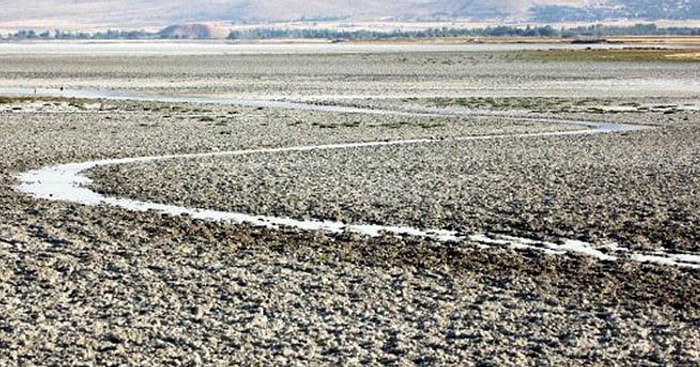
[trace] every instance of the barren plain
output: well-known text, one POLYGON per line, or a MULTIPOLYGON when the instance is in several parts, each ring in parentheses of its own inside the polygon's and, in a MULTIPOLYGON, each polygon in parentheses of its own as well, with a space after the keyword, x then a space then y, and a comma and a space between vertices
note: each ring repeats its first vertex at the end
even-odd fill
POLYGON ((624 257, 612 262, 574 253, 556 254, 471 241, 446 242, 428 238, 388 235, 372 237, 348 231, 337 234, 288 227, 273 229, 102 205, 93 206, 36 198, 18 189, 21 173, 47 166, 100 159, 417 139, 413 144, 149 161, 97 167, 88 172, 91 188, 105 195, 198 208, 305 219, 449 229, 465 235, 486 233, 552 241, 581 240, 603 247, 619 246, 630 251, 670 252, 691 258, 700 252, 700 171, 700 86, 697 61, 665 59, 652 51, 618 50, 605 59, 595 50, 555 51, 440 48, 413 46, 336 52, 328 44, 310 54, 287 45, 275 52, 177 51, 159 53, 135 51, 91 54, 85 46, 69 52, 0 52, 0 364, 6 365, 329 365, 695 365, 700 363, 700 271, 694 267, 667 265, 624 257), (231 98, 304 102, 319 106, 343 106, 395 113, 366 113, 213 103, 231 98), (617 122, 649 127, 642 131, 573 134, 591 127, 556 123, 551 119, 617 122), (164 100, 181 96, 203 97, 198 104, 164 100), (482 140, 458 140, 466 136, 496 136, 482 140), (152 100, 129 100, 129 96, 150 96, 152 100))

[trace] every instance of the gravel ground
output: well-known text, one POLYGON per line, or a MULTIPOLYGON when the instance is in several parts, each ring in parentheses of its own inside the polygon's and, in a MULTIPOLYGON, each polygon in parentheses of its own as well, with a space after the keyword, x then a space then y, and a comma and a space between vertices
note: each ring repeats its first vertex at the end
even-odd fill
POLYGON ((221 106, 197 104, 166 104, 150 102, 132 102, 68 100, 63 102, 35 102, 19 101, 0 105, 3 133, 0 140, 10 153, 0 164, 20 165, 23 169, 38 167, 27 163, 37 157, 37 151, 51 157, 51 162, 71 162, 76 150, 91 158, 152 155, 166 153, 202 152, 262 147, 283 147, 301 145, 383 140, 426 138, 446 138, 456 133, 464 135, 482 135, 577 130, 581 127, 527 121, 504 121, 496 118, 426 117, 353 114, 337 114, 313 111, 300 111, 232 106, 221 106))
POLYGON ((131 364, 371 364, 552 365, 669 364, 696 364, 699 360, 698 275, 670 268, 624 263, 599 263, 586 258, 552 257, 501 250, 480 250, 467 245, 456 247, 407 239, 330 238, 317 234, 273 232, 107 208, 89 208, 51 203, 38 203, 3 190, 2 201, 0 304, 5 313, 0 323, 3 364, 63 364, 77 362, 114 365, 131 364))
MULTIPOLYGON (((322 365, 699 365, 700 272, 624 261, 603 262, 580 256, 553 256, 495 248, 483 250, 469 243, 448 244, 410 238, 367 238, 350 234, 335 236, 290 230, 273 231, 107 207, 91 207, 33 199, 14 190, 16 173, 47 165, 101 158, 411 137, 547 129, 553 126, 506 123, 500 118, 427 121, 405 124, 399 119, 248 108, 152 103, 63 101, 54 106, 42 103, 0 104, 0 143, 5 153, 0 158, 0 365, 322 365)), ((319 58, 278 56, 222 57, 101 58, 57 56, 2 56, 0 79, 7 86, 58 86, 68 82, 91 87, 184 88, 188 82, 209 93, 220 88, 233 93, 284 95, 291 88, 307 96, 320 92, 343 95, 357 85, 378 96, 390 92, 444 96, 463 91, 468 64, 444 66, 458 54, 374 55, 340 55, 319 58), (333 68, 312 70, 331 59, 338 68, 356 65, 351 74, 365 76, 357 82, 335 83, 346 77, 333 68), (259 72, 247 74, 240 66, 259 63, 259 72), (386 60, 407 58, 406 67, 387 64, 386 60), (408 79, 421 81, 421 88, 410 92, 408 79), (259 79, 267 64, 269 80, 259 79), (434 81, 444 81, 444 95, 434 81), (295 74, 306 64, 309 73, 295 74)), ((617 168, 625 178, 650 171, 661 176, 668 186, 640 174, 631 185, 637 195, 696 184, 695 114, 682 112, 664 118, 661 130, 620 136, 471 143, 440 142, 432 145, 371 150, 376 159, 367 160, 360 150, 298 156, 297 163, 281 167, 301 179, 312 176, 300 168, 311 167, 334 179, 346 177, 344 171, 332 172, 324 159, 352 172, 350 157, 381 173, 427 168, 433 158, 445 169, 492 168, 551 173, 561 155, 608 174, 617 168), (539 159, 540 165, 506 162, 518 153, 539 159), (613 169, 592 155, 607 147, 613 169), (652 154, 664 163, 645 165, 644 154, 652 154), (380 163, 387 155, 401 164, 394 168, 380 163)), ((536 85, 547 85, 551 79, 587 78, 569 64, 512 63, 508 63, 536 85)), ((290 156, 251 156, 236 162, 199 160, 189 182, 200 182, 199 173, 222 167, 252 172, 254 160, 269 159, 254 175, 279 172, 275 162, 289 162, 290 156)), ((669 70, 668 81, 686 75, 690 67, 653 63, 617 69, 618 78, 659 77, 669 70)), ((489 73, 507 81, 506 68, 485 54, 474 80, 489 73)), ((189 164, 173 160, 171 170, 152 177, 151 185, 175 190, 179 183, 159 180, 189 164)), ((602 69, 590 79, 613 73, 612 64, 581 64, 587 70, 602 69)), ((592 180, 594 176, 572 164, 560 168, 592 180)), ((496 191, 509 185, 490 177, 473 177, 475 183, 488 179, 496 191)), ((152 169, 147 166, 122 166, 123 173, 152 169)), ((650 222, 666 214, 658 205, 653 213, 650 222)), ((552 179, 552 189, 573 181, 552 179)), ((292 182, 283 176, 263 182, 292 182)), ((690 192, 677 203, 692 203, 690 192)), ((127 174, 118 187, 135 180, 127 174)), ((363 182, 371 189, 383 180, 363 182)), ((661 113, 644 121, 657 124, 661 113)), ((528 172, 528 182, 541 179, 528 172)), ((624 188, 613 179, 610 188, 624 188)), ((677 92, 686 99, 693 91, 677 92)), ((638 118, 615 114, 614 119, 638 118)), ((425 182, 417 171, 415 182, 425 182)), ((426 174, 440 173, 434 166, 426 174)))
POLYGON ((695 113, 676 116, 681 122, 670 122, 659 114, 640 117, 664 126, 653 131, 589 136, 503 139, 465 142, 448 140, 427 144, 225 157, 168 160, 97 168, 92 173, 97 191, 108 194, 193 207, 297 218, 329 219, 357 224, 403 225, 426 229, 435 228, 455 229, 468 234, 490 232, 537 238, 568 238, 597 243, 612 240, 631 248, 651 250, 660 248, 700 252, 700 213, 695 209, 700 207, 700 154, 697 129, 700 120, 695 113), (164 184, 154 187, 153 180, 164 184))
POLYGON ((568 63, 531 60, 528 52, 502 52, 484 53, 476 52, 428 53, 268 55, 111 56, 39 55, 0 55, 0 86, 87 88, 91 87, 146 90, 176 94, 223 94, 237 97, 293 99, 336 96, 346 98, 354 96, 384 98, 389 97, 484 96, 603 97, 685 97, 696 98, 700 91, 697 75, 700 70, 700 63, 654 62, 629 63, 621 62, 568 63))

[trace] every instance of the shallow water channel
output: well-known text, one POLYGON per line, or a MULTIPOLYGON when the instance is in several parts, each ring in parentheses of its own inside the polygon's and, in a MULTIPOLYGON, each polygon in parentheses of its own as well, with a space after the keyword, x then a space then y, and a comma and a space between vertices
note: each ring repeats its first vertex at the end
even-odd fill
MULTIPOLYGON (((700 255, 692 254, 671 253, 663 251, 648 252, 634 251, 612 243, 602 246, 564 238, 557 243, 500 235, 466 234, 440 229, 422 229, 398 226, 347 224, 341 222, 318 220, 307 220, 192 208, 102 195, 88 188, 90 181, 83 173, 87 170, 100 166, 155 161, 159 160, 292 152, 319 150, 350 149, 365 147, 418 144, 428 144, 439 140, 425 138, 419 139, 302 146, 155 156, 99 160, 56 165, 20 174, 18 189, 37 198, 71 202, 86 205, 111 205, 137 211, 153 210, 174 215, 188 214, 194 218, 242 223, 271 228, 291 227, 300 229, 338 233, 349 231, 369 236, 392 235, 406 235, 432 238, 441 241, 467 241, 476 243, 483 247, 500 246, 518 249, 534 249, 550 254, 578 253, 608 261, 614 261, 622 257, 641 262, 651 262, 700 269, 700 255)), ((419 112, 348 107, 266 100, 252 100, 210 97, 194 97, 160 96, 119 91, 0 88, 0 95, 36 95, 56 97, 91 98, 179 103, 219 104, 320 111, 329 112, 416 116, 434 115, 445 116, 476 116, 470 113, 436 109, 419 112)), ((536 121, 547 123, 580 126, 581 130, 554 132, 468 136, 451 138, 456 141, 491 140, 495 139, 633 132, 652 128, 648 126, 595 121, 565 120, 498 114, 499 118, 536 121)))

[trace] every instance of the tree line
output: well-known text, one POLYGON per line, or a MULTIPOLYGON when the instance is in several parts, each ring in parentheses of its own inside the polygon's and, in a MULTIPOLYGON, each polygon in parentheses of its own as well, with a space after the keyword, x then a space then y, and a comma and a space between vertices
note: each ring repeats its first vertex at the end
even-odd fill
MULTIPOLYGON (((640 24, 629 26, 607 26, 599 25, 594 25, 569 28, 555 28, 549 25, 520 27, 512 26, 497 26, 482 28, 452 28, 446 27, 421 30, 404 30, 384 31, 362 30, 345 31, 334 29, 293 29, 259 28, 231 31, 227 38, 231 40, 272 39, 325 39, 340 40, 363 39, 390 39, 395 38, 418 39, 470 37, 531 37, 560 38, 623 36, 663 36, 667 35, 684 36, 700 36, 700 28, 686 27, 658 27, 654 24, 640 24)), ((137 30, 110 30, 92 33, 84 32, 69 32, 56 29, 51 31, 21 30, 7 35, 4 39, 15 40, 49 40, 54 39, 61 40, 90 39, 95 40, 118 39, 158 39, 177 38, 161 34, 137 30)))
POLYGON ((155 33, 138 30, 109 30, 102 32, 84 32, 76 31, 72 32, 56 29, 54 30, 46 30, 39 32, 32 30, 21 30, 7 35, 4 39, 17 40, 76 40, 91 39, 95 40, 104 39, 146 39, 157 38, 155 33))
POLYGON ((510 26, 498 26, 482 28, 432 28, 424 30, 411 30, 378 31, 366 30, 344 31, 329 29, 285 29, 261 28, 232 31, 228 38, 233 40, 258 39, 305 39, 382 39, 401 38, 414 39, 472 37, 531 37, 560 38, 622 36, 661 36, 665 35, 688 36, 700 36, 700 28, 684 27, 672 27, 664 28, 658 27, 654 24, 638 24, 630 26, 610 26, 596 25, 567 28, 555 28, 549 25, 520 27, 510 26))

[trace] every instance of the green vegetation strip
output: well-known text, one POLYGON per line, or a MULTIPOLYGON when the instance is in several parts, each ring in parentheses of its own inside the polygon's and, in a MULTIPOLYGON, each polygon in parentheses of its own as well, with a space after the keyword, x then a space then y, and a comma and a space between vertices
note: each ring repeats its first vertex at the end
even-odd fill
POLYGON ((628 49, 614 50, 594 50, 590 49, 582 50, 553 50, 538 52, 530 54, 530 59, 548 61, 583 62, 700 62, 700 58, 696 56, 699 50, 684 50, 633 48, 628 49), (683 55, 689 55, 684 58, 683 55))

